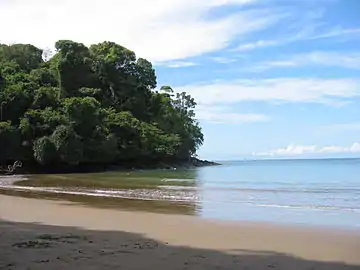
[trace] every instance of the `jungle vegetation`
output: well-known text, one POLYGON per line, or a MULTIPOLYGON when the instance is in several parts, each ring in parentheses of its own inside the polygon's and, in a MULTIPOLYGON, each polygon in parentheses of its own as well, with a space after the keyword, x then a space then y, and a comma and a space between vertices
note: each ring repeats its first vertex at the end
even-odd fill
POLYGON ((0 164, 4 165, 19 160, 26 164, 35 164, 39 166, 80 166, 84 164, 117 164, 138 162, 185 161, 194 157, 198 148, 202 145, 204 138, 194 112, 196 101, 185 93, 177 93, 169 86, 158 87, 156 74, 152 64, 145 59, 136 57, 134 52, 113 42, 105 42, 88 46, 69 40, 61 40, 55 43, 55 53, 50 57, 41 49, 29 44, 0 45, 0 164))

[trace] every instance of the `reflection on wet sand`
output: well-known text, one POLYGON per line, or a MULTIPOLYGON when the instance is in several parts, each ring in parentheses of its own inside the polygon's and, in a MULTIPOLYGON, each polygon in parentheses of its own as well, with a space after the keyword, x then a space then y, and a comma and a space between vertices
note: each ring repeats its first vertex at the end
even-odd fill
POLYGON ((43 175, 26 177, 22 176, 9 176, 0 178, 0 194, 35 198, 65 200, 91 206, 106 208, 113 208, 175 214, 195 215, 198 211, 198 198, 196 189, 190 187, 196 185, 193 176, 187 172, 183 179, 177 178, 171 178, 171 173, 165 172, 160 173, 156 172, 148 173, 113 173, 91 174, 51 175, 43 175), (169 184, 174 185, 173 188, 169 188, 169 184))

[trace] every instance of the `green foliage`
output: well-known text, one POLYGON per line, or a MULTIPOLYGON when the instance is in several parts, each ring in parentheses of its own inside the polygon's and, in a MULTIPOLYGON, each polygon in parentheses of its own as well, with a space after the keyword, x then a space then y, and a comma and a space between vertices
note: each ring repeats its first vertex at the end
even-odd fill
POLYGON ((16 127, 12 126, 10 121, 6 121, 8 122, 0 122, 0 150, 1 148, 0 155, 0 162, 4 163, 7 161, 13 160, 17 159, 20 155, 19 150, 20 152, 20 145, 21 143, 20 134, 16 127))
POLYGON ((90 87, 92 83, 92 78, 93 74, 91 69, 92 61, 90 58, 89 49, 82 44, 71 41, 65 40, 60 41, 56 42, 55 46, 58 51, 59 57, 57 64, 58 75, 60 88, 63 92, 63 96, 66 97, 76 96, 79 88, 84 87, 90 87))
POLYGON ((33 81, 39 85, 47 86, 51 87, 56 87, 59 85, 58 84, 57 80, 53 71, 47 68, 37 68, 39 69, 35 69, 30 72, 30 76, 33 81))
POLYGON ((0 45, 0 62, 14 62, 18 64, 21 70, 28 72, 39 67, 42 62, 43 62, 42 57, 42 50, 35 47, 35 46, 27 44, 15 44, 10 46, 4 45, 0 45))
POLYGON ((80 96, 84 97, 88 96, 89 97, 93 97, 97 99, 99 99, 101 98, 101 94, 102 90, 98 88, 89 88, 83 87, 78 90, 80 95, 80 96))
POLYGON ((37 140, 36 140, 33 146, 34 157, 37 162, 42 165, 46 165, 53 164, 56 160, 57 156, 57 152, 54 144, 49 137, 45 136, 41 138, 37 140))
POLYGON ((83 137, 87 137, 87 136, 91 135, 95 127, 99 124, 100 120, 99 116, 100 104, 95 98, 91 97, 73 97, 69 98, 65 98, 62 103, 63 111, 76 133, 83 137))
POLYGON ((60 158, 61 162, 73 165, 77 165, 82 161, 83 155, 83 145, 79 137, 71 127, 62 125, 57 127, 54 132, 51 136, 51 140, 53 143, 60 158))
POLYGON ((154 157, 174 156, 177 152, 181 143, 179 135, 175 134, 166 134, 160 129, 155 126, 146 123, 142 123, 141 128, 141 135, 140 139, 141 145, 145 155, 150 157, 154 157))
POLYGON ((137 61, 136 65, 136 69, 138 80, 139 78, 139 83, 146 87, 150 89, 155 89, 157 84, 156 79, 156 75, 151 63, 145 59, 139 58, 137 61))
POLYGON ((0 93, 2 93, 2 92, 5 87, 5 79, 0 71, 0 93))
POLYGON ((19 127, 20 130, 23 135, 23 139, 25 139, 31 142, 35 141, 37 137, 38 138, 44 136, 51 135, 57 126, 64 124, 68 122, 65 116, 60 112, 53 109, 49 107, 48 108, 35 110, 30 109, 25 113, 24 118, 21 119, 19 127))
POLYGON ((60 104, 60 91, 58 88, 54 87, 40 87, 35 91, 32 106, 30 106, 34 109, 44 109, 48 107, 57 108, 60 104))
POLYGON ((0 137, 1 141, 0 163, 5 163, 15 159, 38 163, 44 166, 63 165, 75 165, 89 163, 118 163, 144 159, 158 161, 170 159, 187 159, 196 154, 196 150, 203 142, 203 135, 194 113, 196 103, 193 98, 185 93, 175 93, 170 86, 162 86, 159 91, 155 90, 157 84, 155 71, 151 63, 145 59, 137 59, 134 52, 113 42, 104 42, 87 47, 80 43, 68 40, 59 40, 55 45, 57 52, 51 59, 43 59, 41 50, 31 45, 17 44, 8 46, 0 44, 0 100, 1 104, 0 137))
POLYGON ((23 84, 17 84, 5 83, 7 84, 4 90, 0 94, 0 99, 2 106, 2 111, 1 120, 7 121, 11 121, 14 123, 18 123, 20 118, 24 115, 26 111, 30 106, 32 102, 32 96, 27 91, 27 90, 23 84))

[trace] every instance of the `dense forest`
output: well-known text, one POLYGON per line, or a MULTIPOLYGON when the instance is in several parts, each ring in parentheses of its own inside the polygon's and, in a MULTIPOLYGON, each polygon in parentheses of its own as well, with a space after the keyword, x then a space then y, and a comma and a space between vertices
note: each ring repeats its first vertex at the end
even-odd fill
POLYGON ((203 142, 203 135, 194 113, 196 103, 193 98, 185 93, 175 93, 170 86, 157 87, 157 80, 154 68, 150 62, 141 58, 137 58, 134 52, 115 43, 105 42, 87 47, 80 43, 68 40, 61 40, 55 43, 56 52, 50 57, 42 50, 30 44, 0 45, 0 164, 4 165, 19 160, 26 164, 41 167, 72 166, 107 164, 130 164, 184 161, 192 159, 195 155, 198 148, 203 142))

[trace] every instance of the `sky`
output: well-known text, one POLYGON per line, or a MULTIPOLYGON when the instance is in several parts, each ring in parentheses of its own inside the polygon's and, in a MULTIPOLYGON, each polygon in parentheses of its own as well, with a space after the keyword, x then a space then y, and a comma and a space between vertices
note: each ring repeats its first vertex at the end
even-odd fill
POLYGON ((138 57, 146 58, 154 64, 158 78, 158 86, 171 85, 175 91, 190 93, 197 101, 196 115, 203 129, 205 141, 198 153, 201 158, 219 160, 249 158, 353 157, 360 156, 360 1, 356 0, 154 0, 31 0, 0 0, 0 43, 30 43, 44 49, 52 49, 56 40, 69 39, 88 45, 105 41, 113 41, 135 51, 138 57))

